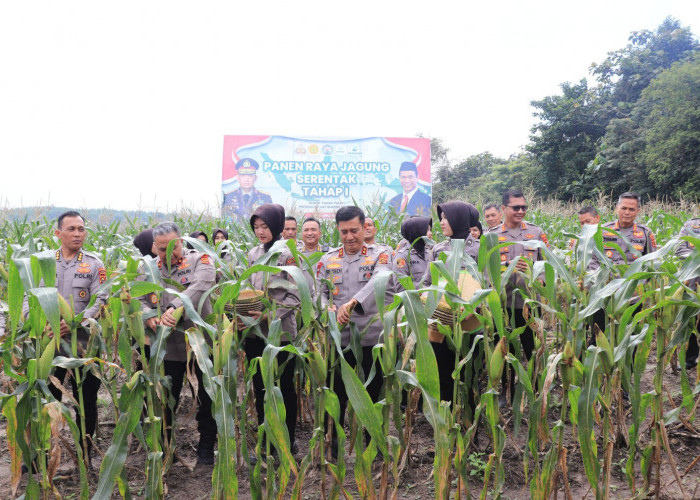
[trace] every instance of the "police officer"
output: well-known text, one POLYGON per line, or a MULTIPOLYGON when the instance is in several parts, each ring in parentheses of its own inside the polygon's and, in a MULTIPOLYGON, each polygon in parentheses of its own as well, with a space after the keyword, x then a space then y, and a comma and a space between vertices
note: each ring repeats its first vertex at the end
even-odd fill
MULTIPOLYGON (((320 244, 321 230, 320 221, 312 217, 304 219, 301 231, 302 247, 300 251, 304 256, 308 257, 314 253, 319 252, 327 252, 330 247, 326 244, 320 244)), ((312 294, 314 295, 317 287, 316 274, 316 270, 315 266, 311 269, 306 269, 305 263, 302 263, 303 272, 307 280, 307 283, 312 294)))
MULTIPOLYGON (((698 339, 698 332, 700 324, 700 316, 695 325, 695 335, 691 334, 686 354, 686 369, 690 370, 696 366, 699 352, 698 339)), ((692 218, 683 225, 678 237, 691 236, 696 238, 700 238, 700 218, 692 218)), ((687 241, 682 241, 676 250, 676 255, 682 258, 687 258, 693 252, 695 248, 693 244, 687 241)), ((692 290, 697 290, 700 285, 700 278, 695 278, 687 284, 692 290)))
MULTIPOLYGON (((83 324, 90 318, 96 318, 109 295, 109 290, 100 290, 100 286, 106 281, 106 270, 100 259, 82 249, 87 233, 83 217, 77 211, 67 211, 58 216, 56 229, 54 233, 61 243, 60 249, 56 251, 56 288, 61 296, 74 305, 74 313, 83 313, 83 324), (92 306, 88 307, 93 295, 96 299, 92 306)), ((85 415, 85 430, 87 436, 92 436, 96 428, 97 418, 97 395, 101 382, 89 368, 79 368, 82 381, 82 393, 85 415)), ((60 324, 60 334, 63 340, 60 355, 71 356, 70 349, 66 343, 70 341, 71 330, 63 318, 60 324)), ((81 327, 77 331, 79 355, 84 355, 90 335, 85 328, 81 327)), ((63 383, 67 372, 65 368, 55 367, 54 376, 63 383)), ((62 393, 54 384, 49 384, 50 391, 59 402, 62 398, 62 393)), ((72 390, 75 400, 80 400, 74 373, 72 390)), ((88 439, 84 452, 89 461, 92 441, 88 439)), ((76 423, 81 430, 79 411, 76 407, 76 423)))
MULTIPOLYGON (((632 192, 625 192, 619 197, 616 209, 618 219, 602 225, 604 250, 605 255, 615 264, 621 264, 630 263, 639 257, 655 251, 657 247, 654 235, 649 228, 635 221, 641 207, 640 196, 632 192), (617 244, 623 252, 622 254, 610 244, 617 244)), ((589 265, 589 269, 598 269, 600 265, 598 258, 594 254, 589 265)))
POLYGON ((502 220, 502 215, 497 204, 495 203, 490 203, 484 206, 484 218, 487 225, 487 231, 497 227, 501 224, 502 220))
MULTIPOLYGON (((281 322, 283 337, 282 345, 287 345, 296 337, 297 327, 294 311, 301 304, 296 286, 287 287, 280 284, 281 279, 294 283, 290 275, 284 272, 277 276, 273 276, 268 272, 257 272, 250 276, 249 283, 254 289, 266 292, 266 297, 276 305, 275 314, 281 322)), ((272 249, 273 244, 280 240, 285 221, 285 209, 279 204, 265 204, 255 209, 250 219, 250 225, 260 243, 249 252, 248 257, 249 265, 253 265, 272 249)), ((280 352, 277 356, 279 365, 286 365, 280 377, 280 387, 286 411, 286 422, 292 453, 296 453, 295 433, 297 414, 297 397, 294 382, 294 371, 295 365, 293 361, 285 363, 289 355, 285 352, 280 352)), ((253 385, 255 396, 255 403, 258 423, 263 424, 265 416, 264 409, 265 386, 259 369, 253 376, 253 385)), ((262 356, 267 342, 249 331, 244 341, 244 349, 249 363, 252 359, 262 356)), ((278 266, 296 265, 296 261, 287 247, 276 256, 271 254, 272 262, 265 263, 278 266)), ((266 338, 269 331, 269 322, 273 318, 264 318, 259 324, 262 335, 266 338)), ((245 314, 257 319, 265 313, 258 311, 250 311, 245 314)), ((243 325, 239 322, 239 329, 245 329, 243 325)))
POLYGON ((266 203, 272 203, 271 196, 267 193, 257 190, 254 186, 257 176, 257 172, 259 165, 257 161, 251 158, 243 158, 236 163, 238 181, 240 187, 229 193, 224 196, 224 205, 230 213, 232 213, 241 221, 248 221, 253 211, 258 207, 266 203))
POLYGON ((292 240, 296 240, 298 231, 298 224, 296 218, 292 216, 286 216, 285 219, 284 228, 282 234, 282 238, 287 240, 291 239, 292 240))
POLYGON ((375 223, 373 219, 369 217, 365 217, 364 229, 365 227, 364 241, 365 245, 371 246, 377 246, 384 251, 392 253, 392 248, 385 244, 376 241, 376 235, 378 230, 375 223))
POLYGON ((450 239, 456 239, 465 240, 465 254, 476 260, 478 256, 480 242, 472 237, 470 229, 478 222, 478 212, 473 205, 460 201, 450 201, 437 205, 437 211, 443 235, 448 239, 439 242, 432 249, 435 260, 442 252, 449 252, 451 248, 450 239))
MULTIPOLYGON (((590 205, 581 208, 578 212, 578 217, 580 225, 582 228, 587 225, 593 225, 597 226, 600 222, 600 216, 596 208, 590 205)), ((578 239, 574 238, 570 238, 569 249, 571 251, 575 250, 578 239)))
MULTIPOLYGON (((335 217, 342 244, 340 248, 332 250, 323 256, 317 267, 317 278, 320 283, 320 291, 323 305, 328 307, 328 311, 336 311, 338 323, 344 326, 341 331, 341 346, 345 348, 351 344, 351 329, 349 323, 353 322, 362 336, 360 342, 362 349, 362 368, 365 375, 369 374, 373 365, 372 349, 378 342, 383 329, 382 324, 378 317, 378 307, 375 299, 374 276, 381 270, 392 271, 392 260, 391 253, 376 246, 369 246, 364 243, 364 232, 365 214, 358 206, 346 206, 338 210, 335 217)), ((339 369, 337 366, 335 370, 329 370, 329 387, 334 371, 335 375, 334 389, 340 401, 340 423, 343 425, 348 399, 339 369)), ((383 383, 383 376, 380 364, 376 363, 374 367, 377 373, 366 388, 373 402, 377 402, 383 383)), ((391 279, 388 284, 385 299, 386 303, 393 301, 394 283, 391 279)), ((353 367, 358 364, 353 352, 347 352, 344 359, 353 367)), ((334 437, 331 447, 332 456, 337 457, 337 439, 334 437)))
POLYGON ((403 238, 408 244, 397 250, 394 259, 394 268, 398 277, 405 276, 411 276, 415 289, 421 288, 421 279, 425 275, 429 264, 432 260, 432 247, 426 244, 425 238, 427 238, 432 226, 432 219, 428 217, 415 216, 404 220, 401 226, 401 234, 403 238))
MULTIPOLYGON (((476 225, 479 219, 479 211, 471 204, 460 201, 450 201, 437 205, 437 211, 443 235, 448 238, 432 247, 431 260, 437 260, 441 253, 452 252, 452 240, 465 240, 464 254, 476 259, 478 255, 479 241, 472 238, 470 228, 476 225)), ((446 401, 452 401, 454 392, 454 380, 451 376, 455 366, 456 353, 450 348, 442 335, 438 335, 430 341, 437 361, 440 389, 440 399, 446 401)), ((430 286, 432 278, 427 266, 423 278, 423 286, 430 286)), ((476 407, 473 395, 473 391, 469 391, 469 398, 468 403, 472 410, 476 407)), ((471 344, 474 336, 470 336, 467 340, 471 344)), ((473 370, 477 369, 474 363, 473 370)))
MULTIPOLYGON (((167 283, 174 281, 184 287, 183 294, 188 296, 194 306, 199 308, 201 298, 215 283, 215 267, 209 255, 184 247, 182 242, 180 228, 174 222, 162 222, 153 229, 154 244, 153 248, 157 256, 155 261, 160 272, 160 285, 167 289, 173 286, 167 283), (169 243, 175 239, 170 261, 167 260, 167 251, 169 243)), ((141 297, 145 324, 151 330, 150 334, 154 335, 159 324, 174 329, 167 339, 165 356, 163 363, 165 376, 171 376, 171 385, 170 392, 177 407, 187 367, 187 353, 185 335, 187 329, 195 326, 191 319, 184 315, 179 323, 172 317, 173 311, 184 304, 181 299, 164 290, 160 295, 153 293, 141 297)), ((203 465, 212 465, 214 460, 213 448, 216 440, 217 426, 211 412, 211 400, 205 389, 198 364, 194 363, 198 384, 198 397, 200 405, 196 417, 200 436, 197 452, 197 463, 203 465)), ((165 422, 166 437, 170 439, 172 435, 172 411, 167 407, 165 422)), ((201 306, 200 316, 205 317, 212 312, 211 303, 206 299, 201 306)), ((145 275, 140 275, 137 280, 145 280, 145 275)))
MULTIPOLYGON (((506 286, 506 310, 512 313, 511 329, 515 329, 524 326, 528 323, 523 314, 524 300, 516 288, 525 286, 525 280, 521 273, 526 272, 535 261, 544 260, 544 255, 540 248, 522 243, 531 240, 538 240, 549 246, 547 237, 543 230, 537 226, 524 220, 528 207, 523 193, 516 189, 509 189, 503 193, 501 210, 504 215, 504 222, 498 227, 489 231, 498 234, 498 243, 515 242, 515 244, 500 248, 500 258, 503 271, 517 257, 521 258, 517 264, 517 272, 512 275, 506 286)), ((521 343, 526 359, 530 360, 534 347, 534 332, 528 325, 520 336, 521 343)), ((514 382, 514 371, 511 371, 511 387, 514 382)))

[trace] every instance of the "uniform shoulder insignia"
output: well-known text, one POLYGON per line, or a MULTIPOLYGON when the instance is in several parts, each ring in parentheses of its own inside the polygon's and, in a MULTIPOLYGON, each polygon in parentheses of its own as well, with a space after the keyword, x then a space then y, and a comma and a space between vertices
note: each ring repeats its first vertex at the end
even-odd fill
POLYGON ((285 265, 295 265, 296 263, 294 257, 288 257, 286 260, 285 265))
POLYGON ((398 268, 402 268, 406 266, 406 260, 402 258, 399 258, 397 261, 397 266, 398 268))
POLYGON ((650 231, 649 232, 649 236, 651 243, 653 247, 656 247, 657 245, 654 234, 650 231))
POLYGON ((207 265, 211 264, 211 260, 209 256, 210 255, 204 254, 202 255, 201 255, 200 259, 202 263, 207 265))
POLYGON ((378 258, 378 263, 381 264, 385 265, 388 264, 388 254, 386 253, 381 253, 378 258))
POLYGON ((104 283, 107 279, 106 270, 104 267, 99 267, 98 270, 98 276, 99 282, 100 284, 104 283))
POLYGON ((540 239, 544 242, 547 247, 549 247, 549 245, 547 237, 545 233, 543 232, 541 232, 540 235, 540 239))

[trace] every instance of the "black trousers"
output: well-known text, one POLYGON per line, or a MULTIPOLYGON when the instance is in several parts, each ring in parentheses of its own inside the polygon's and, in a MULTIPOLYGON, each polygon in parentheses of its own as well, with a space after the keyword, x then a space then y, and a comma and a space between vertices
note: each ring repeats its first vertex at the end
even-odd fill
MULTIPOLYGON (((454 386, 455 380, 452 376, 457 359, 457 354, 449 348, 446 339, 442 343, 430 342, 436 358, 440 385, 440 400, 453 402, 454 386)), ((475 393, 474 389, 478 387, 478 369, 477 360, 480 350, 475 350, 472 365, 472 387, 469 387, 467 403, 473 412, 476 406, 475 393)), ((469 335, 466 341, 468 342, 467 349, 471 349, 475 335, 469 335)), ((465 374, 463 367, 459 375, 459 380, 465 380, 465 374)))
MULTIPOLYGON (((329 388, 331 385, 331 375, 334 374, 333 389, 339 400, 340 408, 340 425, 344 425, 348 402, 348 398, 345 386, 342 379, 340 363, 339 361, 333 370, 329 370, 328 374, 327 383, 329 388)), ((378 401, 384 381, 383 372, 378 360, 374 365, 375 369, 375 373, 374 377, 367 387, 367 391, 373 403, 378 401)), ((369 376, 373 365, 372 352, 373 346, 362 346, 362 369, 364 373, 365 379, 369 376)), ((346 360, 351 367, 355 368, 357 365, 357 360, 351 350, 344 354, 346 360)), ((333 445, 337 447, 337 437, 335 433, 335 427, 332 426, 333 445)), ((365 441, 369 442, 369 434, 365 432, 365 441)), ((327 426, 328 421, 324 422, 327 426)))
POLYGON ((695 332, 691 334, 686 352, 686 362, 691 361, 697 361, 700 349, 698 338, 698 333, 700 330, 700 316, 696 323, 695 328, 695 332))
MULTIPOLYGON (((290 440, 290 445, 294 445, 295 441, 295 433, 297 418, 297 396, 294 381, 294 360, 290 360, 285 366, 280 377, 280 386, 286 411, 286 423, 290 440)), ((265 415, 264 406, 265 389, 260 369, 253 375, 253 386, 255 398, 255 402, 258 424, 263 424, 265 415)), ((244 350, 249 363, 252 359, 262 355, 266 344, 263 340, 255 336, 247 336, 244 342, 244 350)), ((280 352, 277 356, 278 365, 282 365, 288 359, 289 355, 285 352, 280 352)), ((283 342, 282 345, 286 345, 290 342, 283 342)))
MULTIPOLYGON (((530 359, 534 350, 535 345, 534 336, 534 331, 528 325, 520 335, 520 340, 523 352, 527 361, 530 359)), ((513 319, 512 329, 516 329, 524 326, 528 323, 524 316, 522 308, 506 309, 506 311, 513 319)), ((510 378, 511 396, 511 400, 514 394, 515 382, 515 370, 511 367, 508 371, 510 372, 510 378)), ((509 344, 509 352, 517 357, 517 354, 513 346, 509 344)), ((505 386, 506 380, 504 370, 502 382, 505 386)), ((530 310, 530 315, 532 315, 535 309, 531 307, 530 310)))
MULTIPOLYGON (((70 369, 72 381, 72 393, 76 401, 80 401, 79 396, 82 391, 85 419, 85 431, 87 435, 93 436, 96 428, 98 412, 97 409, 97 395, 102 381, 94 375, 89 369, 83 367, 78 369, 82 379, 82 387, 80 392, 78 389, 74 371, 70 369)), ((59 367, 55 367, 54 376, 65 385, 65 377, 69 370, 59 367)), ((63 394, 55 385, 49 383, 48 388, 57 401, 61 401, 63 394)), ((75 408, 76 423, 81 431, 81 420, 79 408, 75 408)))
MULTIPOLYGON (((193 362, 198 383, 197 397, 199 401, 199 407, 196 415, 196 419, 198 423, 198 430, 200 434, 200 441, 208 441, 211 445, 216 438, 217 430, 217 426, 211 411, 211 407, 212 401, 205 389, 203 384, 202 373, 197 364, 193 362)), ((175 406, 172 410, 167 406, 165 422, 167 436, 171 437, 173 414, 177 409, 187 367, 187 363, 183 361, 170 361, 166 360, 163 362, 164 368, 164 375, 171 377, 171 386, 170 393, 175 401, 175 406)))

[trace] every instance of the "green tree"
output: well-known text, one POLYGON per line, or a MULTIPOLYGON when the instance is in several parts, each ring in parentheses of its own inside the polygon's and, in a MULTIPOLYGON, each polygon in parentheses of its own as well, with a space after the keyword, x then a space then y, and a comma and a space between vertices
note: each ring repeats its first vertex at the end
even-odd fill
POLYGON ((434 202, 442 202, 454 197, 454 189, 471 192, 475 186, 474 180, 483 176, 488 176, 493 166, 506 163, 503 159, 493 156, 489 151, 468 157, 456 165, 442 170, 438 174, 436 180, 438 181, 433 187, 433 194, 434 202))
POLYGON ((561 85, 562 95, 548 97, 530 104, 538 110, 533 114, 540 120, 532 129, 531 143, 527 148, 539 166, 539 174, 532 179, 534 188, 542 195, 554 195, 563 199, 581 198, 588 194, 590 186, 587 169, 588 163, 597 155, 598 141, 603 136, 610 117, 610 108, 602 105, 595 90, 589 89, 587 81, 583 79, 577 84, 565 83, 561 85))
POLYGON ((645 147, 639 154, 639 160, 647 172, 655 190, 659 195, 678 197, 683 196, 700 197, 700 59, 682 63, 678 63, 662 73, 643 91, 642 96, 634 110, 643 126, 645 147))
POLYGON ((625 116, 631 109, 631 105, 637 101, 651 80, 674 63, 690 56, 698 50, 698 44, 689 28, 681 26, 680 21, 668 16, 655 31, 647 30, 635 31, 630 35, 628 44, 625 48, 611 52, 602 63, 591 65, 591 73, 601 85, 601 94, 616 107, 621 116, 625 116))

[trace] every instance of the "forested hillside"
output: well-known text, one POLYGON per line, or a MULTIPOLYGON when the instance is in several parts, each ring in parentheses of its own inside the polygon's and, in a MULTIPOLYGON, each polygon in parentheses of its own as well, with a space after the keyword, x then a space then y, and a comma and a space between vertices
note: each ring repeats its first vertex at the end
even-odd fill
POLYGON ((553 196, 563 200, 586 200, 602 195, 614 196, 624 191, 634 190, 646 197, 661 197, 671 200, 700 198, 700 55, 700 45, 692 32, 673 18, 667 18, 657 29, 632 32, 625 48, 610 51, 605 60, 591 65, 588 78, 560 84, 561 93, 530 102, 538 122, 531 129, 530 141, 523 150, 507 159, 496 157, 488 152, 473 155, 454 164, 445 161, 447 150, 438 140, 433 145, 435 179, 433 200, 439 202, 466 192, 470 199, 498 200, 501 192, 510 187, 532 187, 541 197, 553 196))

